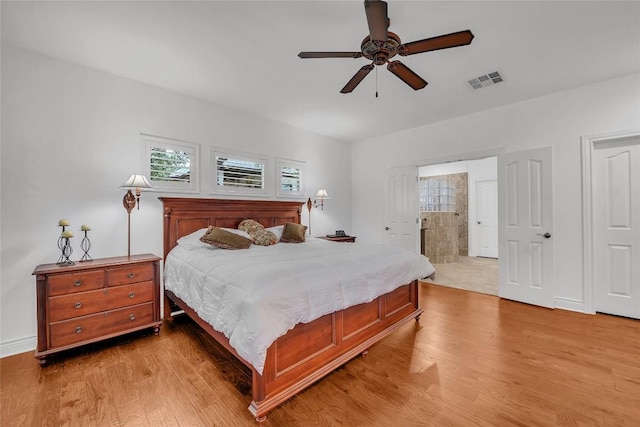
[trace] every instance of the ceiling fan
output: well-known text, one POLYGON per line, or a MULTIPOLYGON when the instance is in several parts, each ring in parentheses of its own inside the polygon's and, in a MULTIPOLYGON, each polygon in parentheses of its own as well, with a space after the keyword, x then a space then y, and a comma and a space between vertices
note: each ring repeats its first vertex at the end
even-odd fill
POLYGON ((423 88, 428 84, 425 80, 401 62, 397 60, 388 61, 396 55, 404 56, 461 46, 469 45, 474 37, 470 30, 466 30, 453 33, 407 43, 402 43, 399 37, 394 33, 387 30, 390 22, 387 13, 387 2, 379 0, 364 0, 364 6, 370 34, 363 39, 360 52, 300 52, 298 56, 303 59, 316 58, 358 58, 365 57, 373 62, 362 67, 342 89, 341 93, 351 93, 375 66, 387 63, 387 69, 416 91, 423 88))

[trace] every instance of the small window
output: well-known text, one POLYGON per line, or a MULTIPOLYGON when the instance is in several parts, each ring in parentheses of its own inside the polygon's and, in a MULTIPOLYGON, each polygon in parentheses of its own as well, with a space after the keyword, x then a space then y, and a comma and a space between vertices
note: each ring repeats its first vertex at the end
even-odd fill
POLYGON ((267 162, 266 158, 234 152, 224 152, 213 148, 212 153, 213 187, 213 193, 236 193, 260 195, 267 195, 266 180, 266 168, 267 162))
POLYGON ((426 177, 420 177, 420 211, 449 211, 454 212, 456 209, 456 194, 457 190, 452 175, 444 175, 446 176, 426 177))
POLYGON ((282 159, 278 159, 277 162, 278 190, 277 192, 278 196, 287 197, 299 197, 304 196, 304 162, 282 159))
POLYGON ((195 193, 199 192, 197 168, 199 153, 199 144, 146 135, 141 135, 145 145, 145 173, 149 178, 153 187, 161 191, 184 192, 195 193))

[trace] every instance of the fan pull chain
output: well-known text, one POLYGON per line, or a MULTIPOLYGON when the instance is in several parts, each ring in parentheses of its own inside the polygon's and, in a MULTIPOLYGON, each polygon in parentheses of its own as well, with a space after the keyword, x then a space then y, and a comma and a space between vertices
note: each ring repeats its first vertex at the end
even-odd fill
POLYGON ((379 68, 375 67, 376 73, 376 88, 375 97, 378 98, 378 76, 377 69, 379 68))

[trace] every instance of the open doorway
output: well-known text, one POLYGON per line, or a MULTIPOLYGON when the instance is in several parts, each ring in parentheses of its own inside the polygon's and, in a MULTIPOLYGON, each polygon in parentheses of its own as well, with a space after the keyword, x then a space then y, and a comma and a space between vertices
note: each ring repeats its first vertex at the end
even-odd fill
POLYGON ((419 167, 420 189, 421 241, 421 252, 429 257, 437 272, 433 283, 487 294, 498 295, 498 266, 497 189, 497 157, 487 157, 482 159, 457 161, 419 167))

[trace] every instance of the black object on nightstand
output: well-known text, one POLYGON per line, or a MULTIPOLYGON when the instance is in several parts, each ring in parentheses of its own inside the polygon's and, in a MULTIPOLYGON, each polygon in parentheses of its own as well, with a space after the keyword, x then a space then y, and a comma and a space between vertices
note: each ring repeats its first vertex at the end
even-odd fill
POLYGON ((326 235, 328 236, 323 236, 319 237, 319 238, 330 241, 337 242, 355 242, 356 238, 356 236, 350 236, 346 235, 342 236, 334 235, 326 235))

